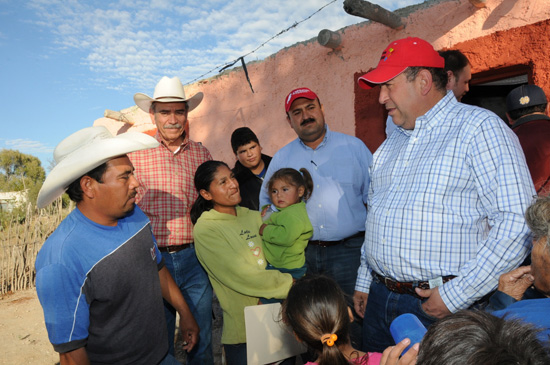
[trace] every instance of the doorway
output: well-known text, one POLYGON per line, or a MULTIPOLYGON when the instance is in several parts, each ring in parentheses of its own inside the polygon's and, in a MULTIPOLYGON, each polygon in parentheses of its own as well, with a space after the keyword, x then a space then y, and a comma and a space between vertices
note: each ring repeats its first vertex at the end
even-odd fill
POLYGON ((518 65, 501 69, 489 70, 472 75, 469 92, 462 98, 462 103, 479 106, 492 111, 507 123, 506 112, 506 95, 513 89, 523 84, 532 83, 532 67, 525 65, 518 65))

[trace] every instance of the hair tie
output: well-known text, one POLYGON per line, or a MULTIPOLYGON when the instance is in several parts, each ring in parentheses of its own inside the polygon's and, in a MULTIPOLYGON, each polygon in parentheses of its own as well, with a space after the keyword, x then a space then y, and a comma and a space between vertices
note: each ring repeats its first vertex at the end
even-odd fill
POLYGON ((321 341, 324 345, 325 342, 329 347, 332 347, 337 339, 338 338, 336 334, 325 334, 321 337, 321 341))

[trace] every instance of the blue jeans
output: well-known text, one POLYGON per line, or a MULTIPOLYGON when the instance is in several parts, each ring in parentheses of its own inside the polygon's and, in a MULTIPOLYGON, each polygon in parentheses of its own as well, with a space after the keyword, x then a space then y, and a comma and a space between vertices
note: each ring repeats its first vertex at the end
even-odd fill
MULTIPOLYGON (((161 252, 165 261, 165 265, 180 289, 200 329, 199 340, 192 351, 187 354, 187 364, 213 364, 212 345, 212 289, 206 273, 200 264, 196 256, 194 245, 189 248, 173 253, 161 252)), ((165 301, 165 313, 168 332, 169 346, 169 353, 174 355, 174 347, 175 325, 176 312, 174 308, 165 301)))
POLYGON ((334 279, 339 285, 346 295, 352 298, 354 293, 357 272, 360 265, 361 248, 364 241, 364 237, 358 237, 347 240, 339 245, 325 247, 309 244, 305 250, 307 271, 308 274, 324 274, 334 279))
POLYGON ((323 274, 332 278, 337 282, 346 295, 346 299, 350 307, 354 313, 354 321, 350 327, 350 337, 352 344, 356 348, 360 346, 362 333, 361 328, 361 318, 355 314, 353 303, 353 297, 358 269, 360 265, 361 249, 365 237, 355 237, 335 246, 323 247, 309 244, 305 250, 306 258, 307 274, 323 274))
POLYGON ((395 345, 389 329, 391 322, 400 315, 406 313, 411 313, 417 316, 427 329, 437 318, 426 314, 420 305, 427 299, 422 300, 408 294, 399 294, 391 291, 375 277, 371 284, 364 317, 363 326, 363 340, 361 350, 371 352, 382 352, 389 346, 395 345))
MULTIPOLYGON (((266 270, 277 270, 281 272, 282 273, 289 273, 293 278, 297 280, 304 276, 306 274, 307 268, 305 264, 301 267, 299 268, 289 269, 281 268, 277 268, 272 265, 268 263, 266 266, 266 270)), ((266 298, 260 298, 261 303, 264 304, 282 303, 284 299, 266 298)))
POLYGON ((158 365, 180 365, 182 364, 178 361, 176 359, 173 355, 168 352, 158 365))

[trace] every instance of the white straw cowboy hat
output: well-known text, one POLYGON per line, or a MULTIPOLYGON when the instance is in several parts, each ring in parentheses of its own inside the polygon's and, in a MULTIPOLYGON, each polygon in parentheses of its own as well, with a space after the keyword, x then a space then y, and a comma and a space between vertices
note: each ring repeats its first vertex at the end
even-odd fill
POLYGON ((183 85, 178 77, 169 78, 165 76, 158 82, 155 88, 153 98, 152 98, 145 94, 141 93, 136 93, 134 96, 134 101, 139 108, 148 113, 151 105, 154 102, 170 103, 171 102, 188 102, 189 110, 190 111, 197 107, 201 102, 203 98, 203 92, 198 93, 189 98, 185 98, 185 93, 183 85))
POLYGON ((54 150, 54 157, 56 165, 48 175, 39 193, 37 200, 37 207, 42 208, 48 205, 63 193, 72 182, 111 159, 132 152, 156 147, 160 144, 155 138, 139 132, 126 132, 115 137, 103 126, 85 128, 72 134, 59 143, 54 150))

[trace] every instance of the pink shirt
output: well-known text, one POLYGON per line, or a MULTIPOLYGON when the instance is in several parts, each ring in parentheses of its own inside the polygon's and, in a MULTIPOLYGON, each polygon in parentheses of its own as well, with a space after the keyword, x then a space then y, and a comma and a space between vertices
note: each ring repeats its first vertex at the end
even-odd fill
MULTIPOLYGON (((372 352, 373 353, 368 353, 362 357, 356 359, 352 359, 349 364, 358 365, 379 365, 382 355, 382 353, 372 352)), ((319 365, 316 363, 312 362, 308 362, 304 365, 319 365)))

